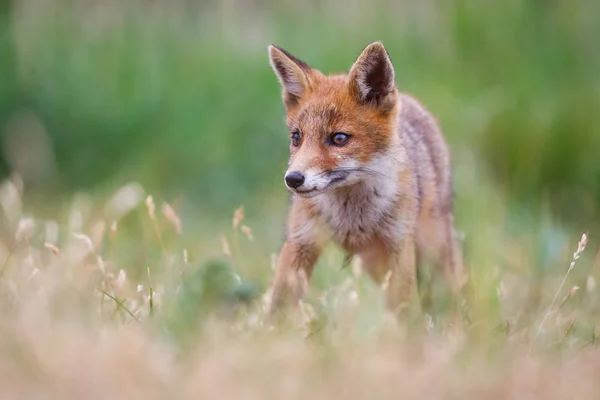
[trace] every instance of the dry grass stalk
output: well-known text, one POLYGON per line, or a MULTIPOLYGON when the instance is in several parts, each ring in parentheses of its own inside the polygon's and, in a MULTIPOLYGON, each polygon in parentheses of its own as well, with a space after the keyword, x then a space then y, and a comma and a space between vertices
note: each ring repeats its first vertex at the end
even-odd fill
POLYGON ((580 287, 576 285, 572 287, 572 288, 563 299, 559 307, 560 308, 571 298, 573 297, 580 288, 580 287))
POLYGON ((97 264, 100 270, 103 274, 106 274, 106 269, 104 261, 101 256, 97 256, 97 264))
POLYGON ((167 220, 167 221, 171 223, 177 233, 180 234, 182 233, 182 226, 181 221, 179 217, 172 207, 167 203, 165 202, 163 205, 162 210, 163 214, 167 220))
POLYGON ((220 235, 220 239, 222 248, 223 255, 224 253, 226 256, 231 258, 232 256, 231 249, 229 243, 229 242, 225 236, 224 235, 220 235))
POLYGON ((74 237, 84 242, 88 248, 88 250, 92 253, 94 253, 95 252, 93 243, 90 237, 84 234, 80 233, 76 233, 72 235, 74 236, 74 237))
POLYGON ((386 274, 382 283, 381 286, 383 292, 387 291, 387 288, 388 290, 392 275, 392 270, 390 269, 386 274))
POLYGON ((146 199, 146 204, 148 212, 148 214, 151 220, 156 220, 156 209, 154 201, 152 196, 150 194, 146 199))
POLYGON ((45 242, 44 245, 45 248, 49 250, 54 254, 57 256, 59 255, 60 251, 58 247, 51 243, 45 242))
POLYGON ((15 240, 18 242, 24 241, 28 242, 31 236, 33 230, 35 226, 35 221, 31 218, 23 218, 19 220, 16 233, 15 234, 15 240))
POLYGON ((577 250, 574 252, 573 257, 570 264, 568 269, 556 293, 545 314, 539 326, 536 334, 532 342, 532 346, 537 339, 540 335, 542 331, 545 322, 548 316, 554 312, 553 308, 556 301, 559 295, 560 294, 569 274, 574 267, 576 262, 580 257, 584 250, 588 240, 587 234, 584 233, 579 241, 577 250))
POLYGON ((242 225, 240 229, 242 231, 249 241, 253 241, 253 236, 251 228, 245 225, 242 225))
POLYGON ((238 227, 244 218, 244 208, 245 207, 241 206, 235 210, 232 222, 232 226, 234 231, 236 231, 238 227))
POLYGON ((117 288, 122 288, 125 284, 127 278, 126 276, 126 272, 122 269, 121 269, 116 279, 116 284, 117 288))
POLYGON ((118 223, 115 219, 111 224, 110 229, 111 235, 113 236, 117 233, 118 227, 118 223))

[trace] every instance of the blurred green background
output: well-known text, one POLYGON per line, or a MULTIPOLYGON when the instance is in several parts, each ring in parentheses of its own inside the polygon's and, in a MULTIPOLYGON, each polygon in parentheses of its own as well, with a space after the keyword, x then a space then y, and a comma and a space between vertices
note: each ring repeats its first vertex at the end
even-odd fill
POLYGON ((274 42, 325 73, 347 70, 365 45, 380 39, 388 49, 395 66, 399 88, 418 97, 438 117, 453 150, 459 222, 478 217, 472 205, 475 199, 500 196, 516 222, 536 220, 541 213, 575 229, 592 230, 600 215, 600 3, 594 0, 419 1, 272 1, 266 0, 205 2, 201 1, 3 0, 0 6, 0 90, 1 174, 7 176, 15 170, 23 178, 28 201, 43 213, 61 207, 61 201, 75 192, 111 193, 126 182, 137 181, 148 191, 177 204, 189 220, 221 220, 242 203, 256 220, 282 222, 288 195, 281 181, 287 160, 287 137, 278 83, 267 61, 267 45, 274 42))

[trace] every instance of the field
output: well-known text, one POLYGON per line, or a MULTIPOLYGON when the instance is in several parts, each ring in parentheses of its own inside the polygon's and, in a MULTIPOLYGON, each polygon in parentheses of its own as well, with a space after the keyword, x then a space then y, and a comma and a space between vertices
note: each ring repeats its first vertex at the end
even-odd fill
POLYGON ((600 136, 600 7, 593 1, 409 1, 253 2, 119 1, 16 0, 0 3, 0 78, 0 117, 0 397, 8 399, 59 398, 341 398, 593 398, 599 390, 600 354, 597 343, 599 306, 600 136), (278 327, 265 323, 266 294, 283 234, 288 195, 282 182, 287 160, 287 137, 278 83, 268 63, 267 44, 276 43, 324 72, 345 71, 367 43, 380 39, 390 51, 400 89, 418 97, 436 114, 452 148, 457 224, 464 238, 468 277, 459 323, 453 319, 443 298, 415 322, 398 325, 384 313, 380 291, 355 264, 343 269, 343 254, 332 246, 321 259, 298 315, 278 327))

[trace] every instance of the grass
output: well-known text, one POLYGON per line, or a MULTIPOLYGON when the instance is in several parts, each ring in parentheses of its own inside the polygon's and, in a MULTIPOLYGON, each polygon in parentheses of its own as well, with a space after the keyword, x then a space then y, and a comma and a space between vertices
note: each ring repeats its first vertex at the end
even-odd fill
POLYGON ((384 312, 380 289, 363 276, 357 264, 342 270, 343 254, 331 248, 321 261, 298 316, 276 328, 265 322, 266 292, 272 272, 265 253, 257 260, 249 249, 261 244, 263 228, 251 226, 243 207, 234 211, 230 227, 206 246, 219 249, 219 255, 209 256, 200 248, 186 245, 197 240, 172 206, 157 207, 153 197, 142 194, 120 206, 126 211, 113 221, 106 214, 115 198, 91 205, 87 215, 66 214, 54 221, 22 215, 21 190, 17 177, 0 186, 2 240, 0 250, 4 265, 0 279, 2 314, 0 357, 0 391, 5 398, 79 398, 203 397, 236 398, 293 397, 395 398, 401 396, 424 398, 497 398, 520 397, 527 393, 535 398, 591 398, 599 387, 594 372, 600 357, 596 343, 595 315, 598 293, 595 285, 597 260, 590 258, 585 235, 578 244, 565 241, 565 254, 559 252, 555 259, 567 267, 550 271, 541 281, 528 277, 536 250, 532 244, 540 237, 510 241, 503 229, 483 229, 468 257, 470 268, 462 324, 447 325, 447 310, 440 306, 418 323, 398 326, 384 312), (498 239, 510 253, 497 257, 498 239), (500 269, 494 264, 503 261, 508 266, 500 269), (139 226, 131 228, 131 220, 139 221, 139 226))
POLYGON ((600 256, 598 251, 599 99, 598 7, 593 0, 562 2, 387 1, 301 4, 288 1, 244 4, 226 1, 193 5, 184 1, 162 3, 17 0, 0 4, 0 75, 15 78, 0 80, 1 171, 5 179, 0 187, 0 396, 4 398, 266 398, 368 398, 593 398, 597 392, 600 256), (468 275, 462 324, 449 325, 447 304, 438 300, 421 322, 398 327, 387 319, 379 289, 354 264, 344 267, 344 255, 332 247, 320 259, 297 318, 274 330, 263 323, 265 296, 282 239, 288 196, 280 181, 288 153, 278 84, 267 63, 266 44, 277 43, 324 72, 345 71, 363 47, 372 40, 382 40, 392 56, 400 88, 419 97, 438 117, 452 148, 457 227, 463 232, 468 275), (582 232, 587 233, 587 246, 578 245, 582 232))

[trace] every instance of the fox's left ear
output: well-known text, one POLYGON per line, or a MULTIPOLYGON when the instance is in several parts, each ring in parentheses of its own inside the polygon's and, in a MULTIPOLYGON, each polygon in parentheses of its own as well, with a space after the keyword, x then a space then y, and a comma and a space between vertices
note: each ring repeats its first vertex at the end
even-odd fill
POLYGON ((394 69, 386 49, 381 42, 374 42, 366 47, 362 52, 351 68, 349 74, 349 83, 351 91, 359 103, 370 104, 383 110, 387 111, 394 106, 396 97, 396 87, 394 69))

